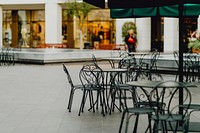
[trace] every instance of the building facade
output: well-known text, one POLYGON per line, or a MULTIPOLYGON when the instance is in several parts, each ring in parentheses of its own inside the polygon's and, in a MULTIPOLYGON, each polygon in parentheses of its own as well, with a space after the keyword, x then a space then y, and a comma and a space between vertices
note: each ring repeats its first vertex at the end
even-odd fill
MULTIPOLYGON (((34 48, 38 48, 45 47, 48 45, 60 45, 64 48, 68 47, 71 48, 80 48, 79 35, 79 29, 78 25, 79 21, 75 18, 73 20, 66 17, 65 12, 66 8, 67 8, 64 0, 36 0, 32 1, 22 0, 0 0, 0 21, 0 30, 2 34, 0 36, 0 46, 3 47, 8 46, 15 47, 34 48)), ((88 16, 87 21, 84 25, 83 31, 83 36, 84 42, 90 42, 91 46, 94 47, 96 43, 109 44, 124 44, 122 36, 122 25, 127 21, 133 21, 137 27, 138 51, 148 51, 154 48, 158 49, 165 52, 170 52, 178 50, 178 19, 174 18, 163 18, 159 20, 152 18, 145 18, 117 19, 115 20, 110 18, 109 9, 93 9, 88 16)), ((191 21, 196 23, 188 30, 196 30, 199 25, 199 19, 195 18, 197 20, 191 21)), ((187 24, 191 26, 191 23, 187 24)))

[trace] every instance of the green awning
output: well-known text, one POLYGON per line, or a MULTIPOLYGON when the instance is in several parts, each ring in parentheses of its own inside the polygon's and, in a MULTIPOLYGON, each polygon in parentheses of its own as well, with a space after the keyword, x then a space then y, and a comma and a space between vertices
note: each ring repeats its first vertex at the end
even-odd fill
MULTIPOLYGON (((159 12, 160 16, 165 16, 174 17, 178 17, 179 15, 178 5, 173 5, 175 6, 167 6, 159 7, 159 12)), ((183 16, 195 16, 200 15, 200 4, 184 4, 184 7, 183 16)))
POLYGON ((157 10, 157 8, 156 7, 152 7, 150 8, 134 8, 118 9, 110 9, 110 14, 111 18, 127 18, 142 17, 147 17, 156 16, 157 10))
MULTIPOLYGON (((110 9, 110 14, 111 18, 128 18, 145 17, 150 17, 158 15, 160 16, 169 17, 179 17, 179 14, 178 5, 175 5, 171 6, 164 6, 160 7, 142 8, 136 8, 118 9, 110 9)), ((183 16, 195 16, 200 15, 200 4, 186 4, 185 3, 184 8, 183 16)))

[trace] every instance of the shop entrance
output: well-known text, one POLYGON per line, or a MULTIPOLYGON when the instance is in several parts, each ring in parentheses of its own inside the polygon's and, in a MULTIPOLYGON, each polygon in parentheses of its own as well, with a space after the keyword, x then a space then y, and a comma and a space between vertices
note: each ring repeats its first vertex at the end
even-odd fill
POLYGON ((113 38, 111 33, 112 29, 112 21, 89 21, 88 24, 88 38, 89 36, 88 41, 89 39, 93 47, 95 47, 96 44, 108 44, 112 43, 111 38, 113 38))

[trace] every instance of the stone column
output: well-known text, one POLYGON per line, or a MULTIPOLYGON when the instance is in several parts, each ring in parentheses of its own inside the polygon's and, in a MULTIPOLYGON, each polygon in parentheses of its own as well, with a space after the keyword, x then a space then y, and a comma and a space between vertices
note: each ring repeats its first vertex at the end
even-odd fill
POLYGON ((150 51, 151 49, 151 18, 138 18, 136 19, 137 35, 138 45, 136 51, 150 51))
POLYGON ((164 18, 164 52, 171 52, 178 51, 179 49, 179 45, 178 47, 179 41, 179 31, 178 22, 178 18, 164 18))
POLYGON ((61 44, 62 42, 62 9, 61 5, 60 5, 56 3, 50 2, 45 4, 45 43, 48 44, 61 44))
POLYGON ((3 31, 3 10, 1 6, 0 7, 0 21, 1 19, 0 24, 0 34, 1 32, 0 37, 0 48, 2 48, 3 44, 3 33, 2 35, 3 31))
POLYGON ((199 33, 200 31, 200 17, 199 15, 197 22, 197 27, 199 33))

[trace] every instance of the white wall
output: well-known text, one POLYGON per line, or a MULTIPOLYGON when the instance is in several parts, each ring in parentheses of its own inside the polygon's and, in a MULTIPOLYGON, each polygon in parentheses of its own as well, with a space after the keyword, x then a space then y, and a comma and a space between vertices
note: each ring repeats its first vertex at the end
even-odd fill
POLYGON ((200 17, 199 15, 197 22, 197 28, 200 33, 200 17))
POLYGON ((178 32, 179 34, 178 22, 178 18, 166 18, 165 16, 164 21, 164 52, 169 52, 178 51, 179 47, 178 48, 179 40, 179 36, 178 32))
POLYGON ((55 0, 0 0, 0 4, 43 4, 48 2, 52 2, 55 0))
POLYGON ((45 6, 45 43, 62 43, 62 28, 61 30, 62 24, 62 10, 61 6, 55 3, 47 3, 45 6))
POLYGON ((151 18, 137 18, 136 20, 137 32, 138 46, 136 50, 137 51, 150 51, 151 49, 151 18))
POLYGON ((3 10, 1 6, 0 7, 0 21, 1 19, 0 24, 0 32, 1 30, 0 39, 0 48, 2 48, 3 42, 3 33, 2 35, 3 31, 2 33, 3 29, 3 21, 2 23, 3 17, 3 10))

